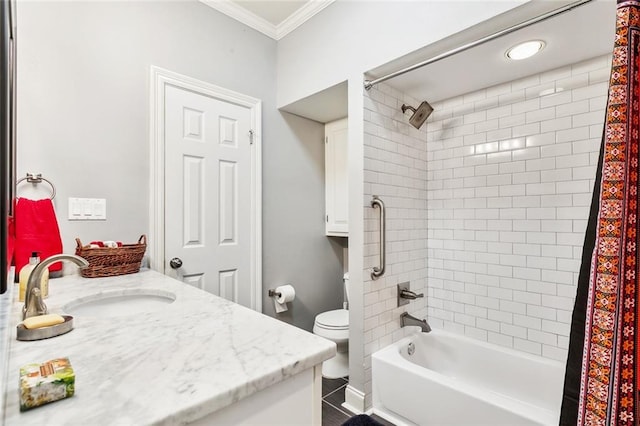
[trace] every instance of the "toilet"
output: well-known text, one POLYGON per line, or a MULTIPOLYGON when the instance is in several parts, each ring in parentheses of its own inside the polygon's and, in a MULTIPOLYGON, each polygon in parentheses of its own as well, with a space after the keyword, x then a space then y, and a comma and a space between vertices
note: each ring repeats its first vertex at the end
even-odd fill
MULTIPOLYGON (((321 313, 316 316, 314 322, 313 333, 320 336, 333 341, 337 344, 337 354, 332 358, 323 362, 322 367, 322 376, 333 379, 348 376, 348 350, 349 328, 349 313, 347 309, 339 309, 321 313)), ((345 273, 343 279, 347 303, 349 300, 349 274, 345 273)))

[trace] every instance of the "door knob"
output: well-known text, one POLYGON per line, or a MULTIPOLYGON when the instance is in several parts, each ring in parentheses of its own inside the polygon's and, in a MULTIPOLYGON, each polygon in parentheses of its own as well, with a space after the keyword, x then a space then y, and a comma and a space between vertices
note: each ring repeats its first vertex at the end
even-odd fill
POLYGON ((183 263, 181 259, 176 257, 172 259, 171 259, 169 264, 172 269, 177 269, 181 267, 183 263))

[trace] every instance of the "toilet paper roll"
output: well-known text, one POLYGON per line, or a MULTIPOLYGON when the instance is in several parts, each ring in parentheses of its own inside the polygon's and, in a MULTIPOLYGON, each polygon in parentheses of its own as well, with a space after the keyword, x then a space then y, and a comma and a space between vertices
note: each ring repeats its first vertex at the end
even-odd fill
POLYGON ((288 310, 286 303, 293 301, 295 298, 295 290, 293 286, 289 285, 283 285, 285 286, 280 286, 275 289, 275 292, 281 295, 274 297, 274 304, 276 313, 280 313, 288 310))

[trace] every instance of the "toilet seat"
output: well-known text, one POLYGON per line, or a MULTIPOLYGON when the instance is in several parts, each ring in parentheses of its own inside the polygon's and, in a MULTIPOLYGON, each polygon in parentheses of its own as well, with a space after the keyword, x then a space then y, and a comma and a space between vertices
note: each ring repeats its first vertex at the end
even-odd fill
POLYGON ((321 328, 329 330, 345 330, 349 328, 349 315, 348 310, 344 309, 338 309, 336 310, 328 311, 320 314, 316 316, 315 321, 315 325, 321 328))

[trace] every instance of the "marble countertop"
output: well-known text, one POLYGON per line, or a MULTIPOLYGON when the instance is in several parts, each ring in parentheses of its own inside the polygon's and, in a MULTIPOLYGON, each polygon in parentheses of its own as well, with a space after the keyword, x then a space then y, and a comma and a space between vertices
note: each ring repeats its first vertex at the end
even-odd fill
MULTIPOLYGON (((0 383, 7 383, 8 371, 8 358, 11 335, 10 325, 11 309, 11 302, 13 299, 13 291, 16 286, 13 283, 14 276, 13 273, 13 268, 11 268, 8 279, 8 287, 6 292, 0 296, 0 383)), ((0 419, 4 418, 5 398, 5 394, 0 387, 0 419)), ((15 328, 13 332, 15 335, 15 328)))
POLYGON ((4 425, 83 424, 183 424, 198 419, 318 364, 335 354, 335 344, 298 328, 194 288, 153 271, 146 271, 135 274, 108 278, 86 279, 76 275, 50 280, 50 296, 46 301, 50 313, 64 313, 63 306, 72 300, 103 292, 127 289, 143 289, 174 293, 177 299, 160 311, 103 318, 75 315, 74 330, 67 334, 46 340, 24 342, 15 340, 15 326, 21 319, 22 304, 14 303, 11 318, 11 339, 6 387, 4 425), (18 401, 18 375, 20 366, 34 362, 42 362, 59 357, 68 357, 76 373, 76 392, 73 397, 20 413, 18 401))

